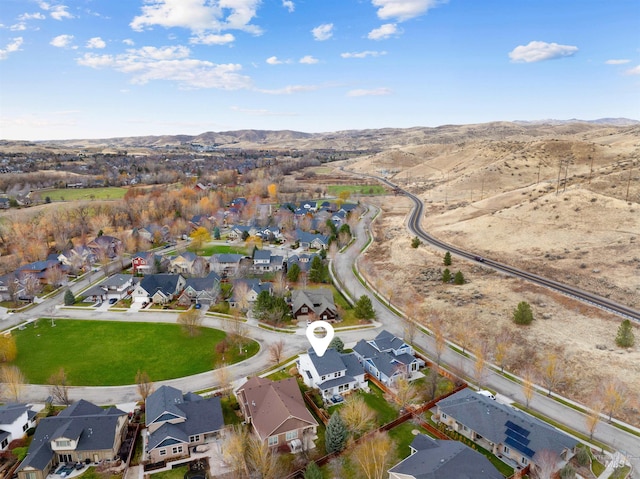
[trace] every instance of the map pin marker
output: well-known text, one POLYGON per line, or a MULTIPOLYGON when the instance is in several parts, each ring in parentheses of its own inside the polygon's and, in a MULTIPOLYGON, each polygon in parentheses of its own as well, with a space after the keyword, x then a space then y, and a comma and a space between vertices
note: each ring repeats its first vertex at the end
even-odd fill
POLYGON ((307 328, 306 335, 314 350, 318 357, 322 357, 326 351, 330 343, 334 336, 334 330, 331 324, 321 320, 312 322, 307 328))

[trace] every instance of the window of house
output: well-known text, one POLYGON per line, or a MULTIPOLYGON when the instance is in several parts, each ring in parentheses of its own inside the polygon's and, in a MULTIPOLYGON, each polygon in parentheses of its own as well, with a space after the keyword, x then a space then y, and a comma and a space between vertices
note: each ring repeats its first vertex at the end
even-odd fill
POLYGON ((69 440, 57 440, 55 441, 57 449, 58 448, 66 448, 70 447, 71 444, 69 440))
POLYGON ((165 456, 167 453, 166 449, 160 449, 159 451, 159 455, 161 456, 165 456))
POLYGON ((5 448, 8 446, 8 439, 4 439, 6 440, 3 440, 1 445, 0 447, 4 449, 5 448))
POLYGON ((510 451, 509 447, 505 446, 503 446, 503 451, 505 454, 509 454, 510 452, 510 451))
POLYGON ((22 428, 23 432, 25 432, 29 427, 28 423, 25 423, 22 428))
POLYGON ((321 378, 322 382, 323 381, 327 378, 326 377, 324 374, 321 378))
POLYGON ((200 435, 193 435, 192 437, 191 435, 189 441, 192 442, 196 442, 200 441, 200 435))
POLYGON ((444 413, 442 413, 441 416, 442 419, 447 419, 447 415, 444 413))
POLYGON ((37 479, 36 472, 27 472, 26 475, 26 479, 37 479))
POLYGON ((528 460, 527 458, 523 457, 521 458, 521 462, 523 465, 527 465, 529 461, 528 460))
POLYGON ((290 431, 286 433, 286 441, 290 441, 297 438, 298 436, 298 431, 296 430, 292 431, 290 431))
POLYGON ((268 439, 268 444, 269 446, 273 446, 278 444, 278 436, 270 436, 268 439))
POLYGON ((462 426, 462 430, 464 431, 468 431, 469 429, 467 426, 463 425, 462 426))
POLYGON ((183 452, 183 448, 180 444, 180 446, 174 446, 172 449, 172 454, 179 454, 183 452))
POLYGON ((334 372, 334 377, 336 378, 341 376, 341 372, 336 372, 335 374, 334 372))

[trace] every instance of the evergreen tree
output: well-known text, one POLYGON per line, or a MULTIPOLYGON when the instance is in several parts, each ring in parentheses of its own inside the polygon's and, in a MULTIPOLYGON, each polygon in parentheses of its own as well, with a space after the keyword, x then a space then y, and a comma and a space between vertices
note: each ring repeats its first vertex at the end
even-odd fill
POLYGON ((323 475, 321 470, 317 465, 315 462, 312 462, 307 465, 304 475, 304 479, 323 479, 323 475))
POLYGON ((443 262, 445 266, 449 266, 452 264, 452 260, 451 255, 449 251, 447 251, 444 256, 444 258, 443 262))
POLYGON ((64 296, 64 303, 66 306, 70 306, 74 304, 75 302, 75 297, 71 290, 67 289, 64 296))
POLYGON ((454 284, 458 285, 462 285, 465 282, 463 274, 461 271, 457 271, 454 277, 454 284))
POLYGON ((631 347, 634 345, 635 339, 633 332, 632 327, 630 320, 626 319, 623 320, 618 329, 616 339, 616 344, 620 347, 631 347))
POLYGON ((299 277, 300 271, 301 271, 299 265, 296 263, 294 263, 288 268, 287 273, 287 280, 294 283, 297 282, 299 277))
POLYGON ((375 316, 375 312, 372 305, 371 299, 366 295, 362 295, 356 302, 354 306, 354 316, 359 319, 373 319, 375 316))
POLYGON ((443 271, 442 276, 442 282, 445 283, 449 283, 451 280, 451 273, 449 269, 447 268, 443 271))
POLYGON ((411 246, 414 248, 418 248, 419 247, 421 243, 420 239, 417 236, 413 238, 411 242, 411 246))
POLYGON ((342 353, 344 349, 344 344, 342 340, 337 336, 335 336, 332 340, 329 345, 329 348, 335 349, 338 353, 342 353))
POLYGON ((311 265, 309 272, 309 280, 315 283, 320 283, 324 281, 328 273, 328 269, 325 266, 322 260, 319 256, 314 256, 311 265))
POLYGON ((533 313, 528 302, 523 301, 518 304, 517 308, 513 311, 513 319, 516 324, 525 325, 529 325, 533 320, 533 313))
POLYGON ((348 432, 347 427, 340 414, 336 411, 331 416, 327 425, 325 433, 325 444, 327 453, 340 452, 345 448, 348 432))
POLYGON ((221 236, 219 227, 216 226, 213 231, 214 239, 216 240, 220 240, 221 236))

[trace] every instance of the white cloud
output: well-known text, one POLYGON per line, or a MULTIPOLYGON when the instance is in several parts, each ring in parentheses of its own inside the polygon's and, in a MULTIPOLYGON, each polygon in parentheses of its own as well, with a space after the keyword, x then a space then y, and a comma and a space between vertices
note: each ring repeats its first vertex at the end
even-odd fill
POLYGON ((287 112, 276 112, 264 109, 250 109, 242 108, 235 106, 231 106, 230 109, 237 112, 246 114, 252 116, 299 116, 295 113, 287 112))
POLYGON ((331 38, 333 34, 333 29, 334 25, 332 23, 328 24, 322 24, 317 27, 313 28, 311 31, 316 41, 323 41, 327 40, 331 38))
POLYGON ((274 65, 282 64, 284 62, 280 60, 275 56, 271 56, 273 57, 269 57, 266 61, 267 64, 274 65))
POLYGON ((50 42, 50 44, 56 47, 61 48, 65 48, 70 46, 74 38, 74 36, 73 35, 63 34, 64 35, 59 35, 53 38, 50 42))
POLYGON ((282 6, 288 10, 291 14, 295 9, 295 5, 293 1, 289 0, 282 0, 282 6))
POLYGON ((631 60, 627 59, 610 59, 605 62, 605 64, 612 65, 617 65, 630 63, 631 60))
POLYGON ((37 12, 32 14, 26 13, 23 14, 18 17, 19 20, 24 21, 35 19, 36 20, 43 20, 47 17, 46 16, 39 12, 37 12))
POLYGON ((160 47, 149 47, 137 49, 129 49, 126 53, 117 55, 100 55, 92 53, 87 53, 77 59, 78 64, 94 68, 111 68, 117 71, 131 75, 131 82, 135 84, 144 84, 154 80, 163 80, 177 82, 182 88, 216 88, 230 90, 248 88, 252 85, 250 78, 239 73, 242 67, 237 64, 216 64, 211 62, 189 58, 191 51, 186 47, 182 46, 160 47))
POLYGON ((52 7, 50 13, 51 17, 55 19, 60 21, 64 19, 71 19, 75 17, 67 11, 68 6, 61 5, 57 5, 52 7))
POLYGON ((383 24, 378 28, 373 30, 368 33, 367 38, 373 40, 382 40, 401 33, 401 30, 398 29, 396 24, 383 24))
POLYGON ((625 71, 625 74, 628 75, 640 75, 640 65, 625 71))
POLYGON ((24 22, 20 22, 18 23, 13 25, 8 28, 12 31, 22 31, 26 30, 26 25, 24 22))
POLYGON ((136 43, 131 39, 125 39, 122 41, 125 45, 132 46, 136 43))
POLYGON ((7 59, 9 54, 20 50, 20 48, 23 43, 23 37, 15 37, 7 44, 5 48, 0 49, 0 60, 4 60, 7 59))
POLYGON ((267 94, 278 95, 292 94, 295 93, 318 90, 319 87, 314 85, 291 85, 278 89, 269 90, 265 89, 258 89, 257 91, 267 94))
POLYGON ((234 42, 235 38, 233 34, 228 33, 224 34, 208 34, 198 35, 189 39, 191 44, 217 45, 222 45, 234 42))
POLYGON ((106 44, 104 40, 103 40, 99 37, 94 37, 90 39, 89 40, 86 45, 86 48, 95 49, 102 49, 106 47, 106 44))
POLYGON ((578 46, 562 45, 555 43, 550 43, 539 41, 532 41, 527 45, 520 45, 508 54, 510 58, 513 62, 522 63, 529 63, 564 57, 574 55, 578 50, 578 46))
POLYGON ((205 32, 213 32, 218 33, 223 30, 233 29, 246 31, 256 34, 261 34, 261 29, 249 23, 255 16, 260 0, 225 0, 214 2, 206 0, 147 0, 142 7, 142 14, 134 18, 130 25, 133 30, 138 31, 158 25, 166 28, 179 27, 188 29, 197 34, 201 34, 205 32))
POLYGON ((430 9, 435 7, 442 3, 446 3, 447 0, 372 0, 373 6, 378 8, 377 13, 378 17, 383 20, 390 19, 395 19, 400 22, 414 18, 424 14, 430 9))
POLYGON ((379 96, 390 95, 392 92, 392 90, 388 88, 379 88, 375 89, 359 89, 351 90, 347 92, 347 96, 351 97, 372 96, 379 96))
POLYGON ((315 64, 319 62, 319 60, 310 55, 306 55, 299 60, 299 63, 304 64, 315 64))
POLYGON ((357 58, 376 57, 388 54, 386 51, 363 51, 361 52, 346 52, 341 54, 341 58, 357 58))

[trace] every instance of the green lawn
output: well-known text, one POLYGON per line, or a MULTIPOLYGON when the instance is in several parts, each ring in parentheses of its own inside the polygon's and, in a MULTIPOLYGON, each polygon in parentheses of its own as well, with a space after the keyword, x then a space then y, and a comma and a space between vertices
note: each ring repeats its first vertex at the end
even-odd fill
POLYGON ((213 244, 211 245, 207 245, 197 251, 192 248, 187 248, 188 250, 196 253, 201 256, 208 257, 214 254, 230 254, 228 253, 248 255, 246 248, 239 247, 235 246, 218 244, 213 244))
POLYGON ((356 394, 361 394, 368 406, 376 412, 377 416, 376 424, 380 426, 390 422, 397 418, 398 414, 398 409, 396 405, 388 403, 383 396, 383 392, 376 386, 373 383, 369 382, 370 393, 358 392, 356 394))
POLYGON ((126 188, 116 187, 102 187, 98 188, 74 188, 62 189, 44 190, 38 192, 43 200, 48 197, 53 201, 97 200, 109 200, 122 199, 128 190, 126 188))
POLYGON ((410 451, 409 446, 416 436, 413 432, 415 430, 419 433, 429 435, 425 429, 418 425, 417 425, 410 421, 406 421, 400 425, 395 427, 389 431, 389 435, 395 443, 396 447, 396 455, 399 459, 403 459, 409 456, 410 451))
POLYGON ((183 479, 185 475, 188 471, 188 466, 182 466, 174 469, 169 470, 156 473, 149 476, 153 479, 183 479))
POLYGON ((376 184, 369 185, 327 185, 327 191, 328 195, 335 196, 339 196, 341 192, 346 191, 350 192, 352 194, 357 193, 362 194, 383 195, 387 193, 383 186, 376 184))
MULTIPOLYGON (((201 335, 188 337, 177 324, 71 320, 55 320, 55 327, 51 327, 51 321, 41 318, 36 329, 31 325, 23 330, 14 332, 18 349, 18 356, 14 363, 20 368, 30 383, 45 384, 51 375, 63 366, 72 385, 102 386, 134 384, 137 370, 147 371, 152 381, 182 377, 211 370, 214 363, 216 344, 226 337, 226 333, 217 329, 201 328, 201 335)), ((254 341, 250 341, 246 355, 239 355, 238 348, 230 348, 225 355, 225 362, 231 364, 256 354, 260 346, 254 341)))

